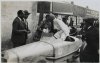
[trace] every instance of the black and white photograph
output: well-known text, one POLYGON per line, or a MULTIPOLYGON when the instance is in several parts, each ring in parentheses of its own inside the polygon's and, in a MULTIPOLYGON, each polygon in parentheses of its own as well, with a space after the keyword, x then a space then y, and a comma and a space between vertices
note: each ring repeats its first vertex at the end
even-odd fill
POLYGON ((1 31, 1 63, 98 63, 100 62, 99 57, 100 52, 99 45, 99 23, 100 5, 100 1, 98 0, 54 0, 31 0, 23 1, 25 0, 20 1, 22 0, 5 0, 7 1, 1 0, 1 25, 0 23, 1 31))

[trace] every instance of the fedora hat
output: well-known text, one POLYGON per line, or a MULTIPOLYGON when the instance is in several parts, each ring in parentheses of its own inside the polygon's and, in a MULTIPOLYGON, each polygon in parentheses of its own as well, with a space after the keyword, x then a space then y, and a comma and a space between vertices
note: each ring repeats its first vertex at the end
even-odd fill
POLYGON ((24 10, 24 13, 27 15, 31 14, 26 10, 24 10))

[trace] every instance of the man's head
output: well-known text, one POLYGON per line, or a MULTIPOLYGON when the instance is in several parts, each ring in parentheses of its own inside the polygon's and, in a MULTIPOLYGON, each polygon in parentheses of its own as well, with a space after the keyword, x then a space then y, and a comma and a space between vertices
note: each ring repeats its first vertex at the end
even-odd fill
POLYGON ((91 26, 93 26, 93 24, 95 20, 95 18, 87 18, 82 20, 85 21, 85 24, 91 26))
POLYGON ((19 10, 17 13, 18 17, 20 17, 22 19, 24 17, 24 13, 23 10, 19 10))
POLYGON ((51 20, 52 22, 55 18, 56 17, 52 14, 48 14, 47 16, 46 14, 46 18, 45 16, 46 20, 51 20))
POLYGON ((63 16, 62 21, 66 24, 67 23, 67 19, 64 17, 63 16))
POLYGON ((67 15, 62 18, 62 19, 64 23, 68 25, 68 22, 67 22, 69 15, 67 15))
POLYGON ((26 10, 24 10, 24 18, 27 19, 30 13, 26 10))

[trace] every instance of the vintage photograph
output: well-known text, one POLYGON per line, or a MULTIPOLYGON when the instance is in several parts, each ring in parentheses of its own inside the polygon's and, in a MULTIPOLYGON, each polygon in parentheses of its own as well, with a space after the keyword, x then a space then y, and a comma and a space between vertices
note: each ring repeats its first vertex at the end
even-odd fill
POLYGON ((99 63, 99 53, 100 55, 99 46, 99 8, 98 4, 99 1, 96 2, 96 0, 88 0, 90 1, 84 0, 85 1, 77 0, 69 0, 55 1, 51 1, 47 0, 49 1, 1 1, 1 63, 99 63), (97 7, 96 5, 97 3, 97 7))

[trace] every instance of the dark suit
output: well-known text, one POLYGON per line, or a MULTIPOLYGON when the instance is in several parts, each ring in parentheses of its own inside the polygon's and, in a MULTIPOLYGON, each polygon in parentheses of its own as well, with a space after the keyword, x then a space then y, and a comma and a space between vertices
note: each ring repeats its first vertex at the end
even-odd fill
POLYGON ((27 28, 26 29, 27 26, 24 21, 23 21, 17 17, 16 17, 13 22, 12 27, 12 34, 11 39, 13 43, 14 47, 19 47, 17 46, 25 45, 26 44, 27 34, 26 32, 22 31, 19 30, 26 30, 27 28))
POLYGON ((83 62, 99 62, 99 56, 98 52, 99 48, 99 30, 93 27, 91 27, 86 31, 86 35, 85 36, 87 45, 84 50, 80 55, 80 61, 83 62))

